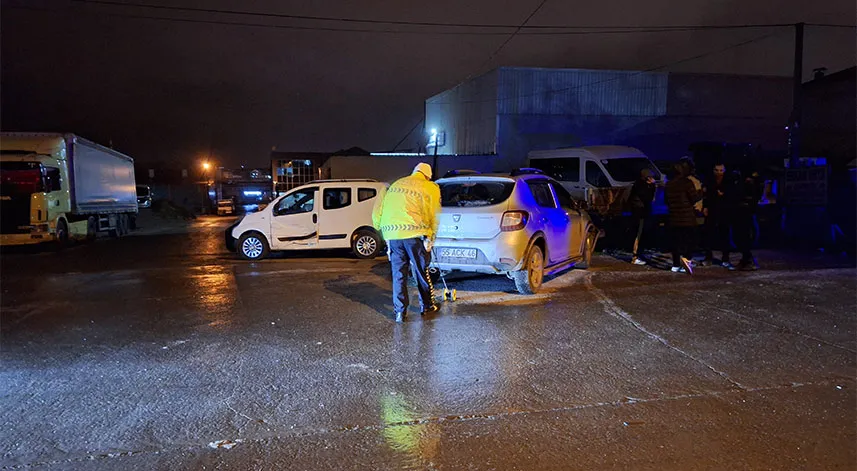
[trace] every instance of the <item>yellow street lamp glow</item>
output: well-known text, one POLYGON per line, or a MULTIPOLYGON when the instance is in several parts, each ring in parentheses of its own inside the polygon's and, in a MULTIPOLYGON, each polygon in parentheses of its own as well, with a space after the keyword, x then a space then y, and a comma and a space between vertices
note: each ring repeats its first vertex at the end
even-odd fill
POLYGON ((208 162, 204 162, 203 161, 202 166, 204 170, 208 170, 210 168, 210 164, 208 162))

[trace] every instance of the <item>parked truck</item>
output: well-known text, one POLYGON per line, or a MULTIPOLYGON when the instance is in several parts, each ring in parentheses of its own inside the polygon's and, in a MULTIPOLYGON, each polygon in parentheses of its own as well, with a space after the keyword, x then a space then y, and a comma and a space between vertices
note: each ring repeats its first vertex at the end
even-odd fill
POLYGON ((119 237, 131 231, 135 226, 138 209, 133 159, 121 153, 72 134, 24 133, 0 133, 0 245, 17 245, 53 241, 63 245, 71 239, 94 239, 98 232, 107 231, 113 237, 119 237))

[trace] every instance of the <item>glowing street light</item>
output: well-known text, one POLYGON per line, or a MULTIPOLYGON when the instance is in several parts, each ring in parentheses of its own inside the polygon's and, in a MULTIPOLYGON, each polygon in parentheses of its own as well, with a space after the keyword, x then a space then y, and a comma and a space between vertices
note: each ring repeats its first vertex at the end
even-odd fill
POLYGON ((207 161, 202 163, 202 168, 207 171, 208 170, 209 170, 211 166, 209 162, 208 163, 207 161))

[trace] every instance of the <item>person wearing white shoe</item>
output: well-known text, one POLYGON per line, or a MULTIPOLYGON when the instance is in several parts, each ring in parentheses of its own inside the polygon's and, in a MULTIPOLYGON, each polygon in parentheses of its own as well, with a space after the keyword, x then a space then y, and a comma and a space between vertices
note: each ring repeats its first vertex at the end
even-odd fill
POLYGON ((672 241, 673 272, 686 273, 692 273, 692 268, 690 260, 697 229, 697 221, 694 206, 701 198, 701 192, 697 190, 692 181, 688 179, 687 166, 677 162, 673 167, 670 179, 665 188, 665 199, 669 212, 669 222, 672 241))
POLYGON ((628 203, 631 213, 629 233, 635 236, 633 240, 632 251, 632 263, 636 265, 646 265, 645 261, 639 258, 639 254, 641 250, 641 242, 644 230, 650 220, 652 211, 652 204, 655 198, 655 181, 649 168, 643 168, 640 172, 640 177, 635 181, 629 194, 628 203))

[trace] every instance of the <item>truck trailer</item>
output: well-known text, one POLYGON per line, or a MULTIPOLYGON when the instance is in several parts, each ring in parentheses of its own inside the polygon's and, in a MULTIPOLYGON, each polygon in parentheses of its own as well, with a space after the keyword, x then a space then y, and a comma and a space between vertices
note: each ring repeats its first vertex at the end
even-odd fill
POLYGON ((133 158, 73 134, 2 132, 0 136, 0 245, 19 245, 54 241, 62 246, 72 240, 94 239, 98 232, 106 231, 113 237, 120 237, 130 232, 135 226, 138 210, 133 158))

